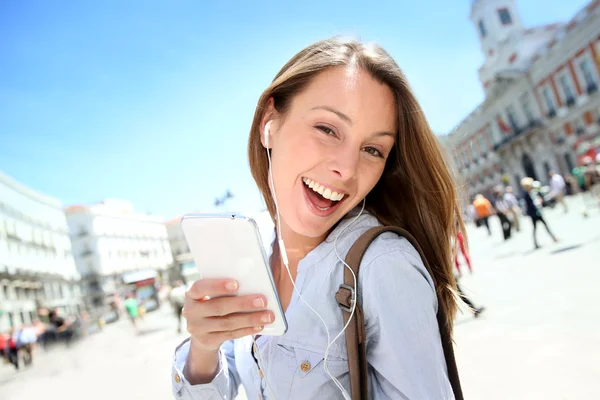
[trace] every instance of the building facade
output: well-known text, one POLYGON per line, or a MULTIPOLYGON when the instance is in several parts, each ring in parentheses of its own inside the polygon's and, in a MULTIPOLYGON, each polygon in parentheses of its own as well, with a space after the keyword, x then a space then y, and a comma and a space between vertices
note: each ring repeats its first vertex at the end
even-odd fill
POLYGON ((79 277, 73 257, 66 218, 59 201, 30 189, 4 174, 0 173, 0 331, 5 331, 11 327, 31 323, 42 309, 58 308, 64 315, 76 315, 83 311, 83 305, 79 277))
POLYGON ((523 27, 514 0, 475 0, 472 4, 471 20, 475 25, 486 60, 479 70, 479 78, 485 93, 485 100, 449 134, 448 146, 465 183, 470 198, 479 193, 489 195, 492 188, 502 183, 518 187, 521 179, 528 176, 546 184, 551 169, 566 176, 578 165, 583 155, 594 155, 600 148, 600 96, 598 88, 600 84, 600 0, 593 1, 577 13, 569 22, 531 28, 523 27))
POLYGON ((66 208, 67 220, 71 235, 75 264, 85 283, 88 296, 88 302, 97 307, 103 304, 105 298, 119 293, 123 285, 131 282, 123 282, 123 276, 132 272, 154 271, 160 281, 173 260, 166 229, 161 217, 135 212, 131 203, 119 200, 106 200, 101 203, 89 206, 76 205, 66 208))

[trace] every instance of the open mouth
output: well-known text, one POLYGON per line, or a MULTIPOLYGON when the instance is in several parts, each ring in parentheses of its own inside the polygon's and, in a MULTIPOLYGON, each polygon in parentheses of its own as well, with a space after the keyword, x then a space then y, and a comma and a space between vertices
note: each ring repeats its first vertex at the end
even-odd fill
POLYGON ((329 214, 343 202, 347 196, 343 193, 339 193, 332 190, 309 178, 302 178, 305 188, 305 193, 308 200, 313 207, 321 214, 329 214))

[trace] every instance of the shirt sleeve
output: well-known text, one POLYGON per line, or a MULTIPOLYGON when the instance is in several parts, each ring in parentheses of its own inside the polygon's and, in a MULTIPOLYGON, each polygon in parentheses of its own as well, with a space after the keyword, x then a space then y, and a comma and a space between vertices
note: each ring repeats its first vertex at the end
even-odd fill
POLYGON ((381 250, 390 246, 378 246, 379 254, 369 261, 367 257, 371 251, 370 247, 363 259, 369 263, 361 267, 362 293, 367 335, 367 358, 374 377, 370 383, 374 398, 422 400, 429 399, 454 399, 447 372, 436 315, 438 306, 433 283, 417 252, 405 239, 400 239, 404 246, 395 246, 390 250, 381 250))
POLYGON ((204 384, 193 385, 188 382, 183 373, 184 368, 190 351, 190 340, 188 338, 176 348, 172 368, 172 388, 173 398, 179 400, 232 400, 237 396, 238 388, 240 384, 240 379, 235 366, 235 362, 233 345, 233 341, 225 342, 221 347, 219 354, 219 369, 217 375, 210 383, 204 384))

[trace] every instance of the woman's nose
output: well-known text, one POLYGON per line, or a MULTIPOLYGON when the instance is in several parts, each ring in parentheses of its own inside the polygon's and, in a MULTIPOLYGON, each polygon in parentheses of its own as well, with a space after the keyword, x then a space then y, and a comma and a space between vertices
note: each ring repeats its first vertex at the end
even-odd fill
POLYGON ((330 166, 331 171, 343 180, 350 180, 355 177, 357 172, 360 159, 360 152, 353 149, 348 149, 346 148, 336 152, 336 153, 331 161, 330 166))

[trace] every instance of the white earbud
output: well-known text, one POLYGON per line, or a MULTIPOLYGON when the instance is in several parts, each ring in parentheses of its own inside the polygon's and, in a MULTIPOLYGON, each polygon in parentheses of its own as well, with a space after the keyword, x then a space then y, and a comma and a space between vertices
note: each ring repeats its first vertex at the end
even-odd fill
POLYGON ((272 120, 270 120, 265 124, 264 131, 264 138, 265 146, 268 150, 269 146, 270 127, 272 120))

